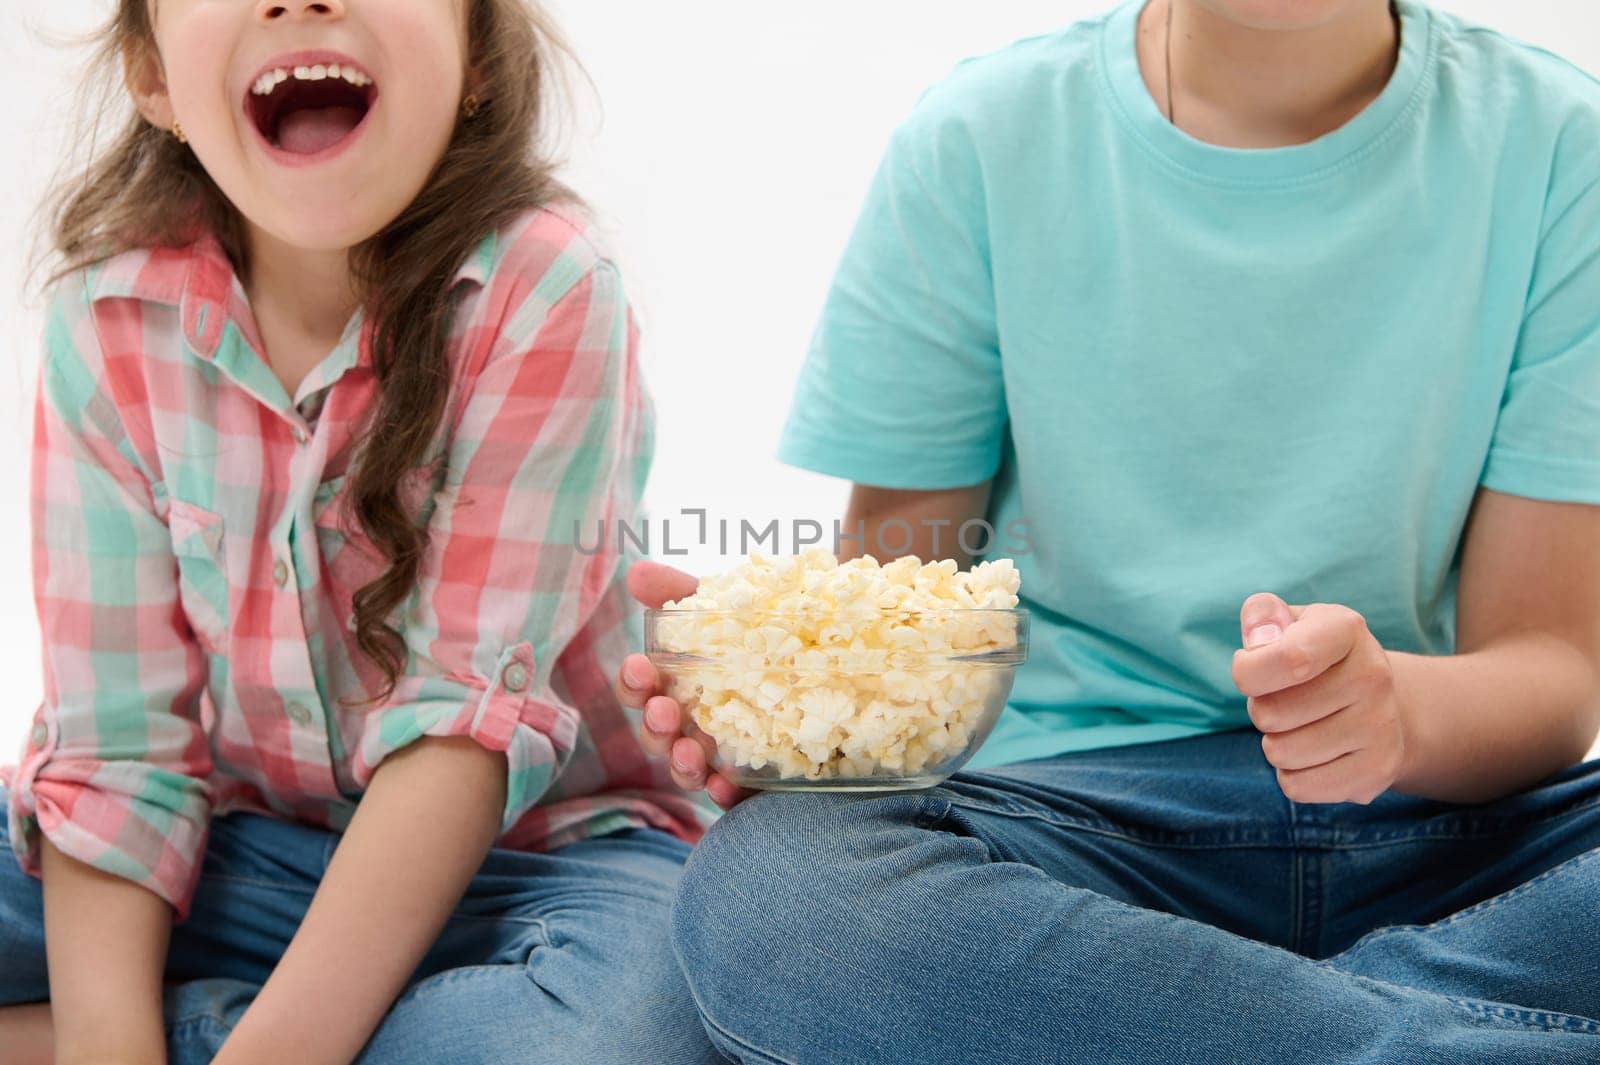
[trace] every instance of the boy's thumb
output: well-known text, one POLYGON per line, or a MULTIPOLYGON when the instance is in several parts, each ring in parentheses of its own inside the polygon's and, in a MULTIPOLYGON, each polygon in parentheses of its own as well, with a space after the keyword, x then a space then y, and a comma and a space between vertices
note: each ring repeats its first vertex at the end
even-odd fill
POLYGON ((1241 607, 1241 638, 1244 648, 1249 649, 1269 643, 1277 638, 1294 621, 1294 615, 1285 601, 1273 593, 1261 592, 1250 596, 1241 607))

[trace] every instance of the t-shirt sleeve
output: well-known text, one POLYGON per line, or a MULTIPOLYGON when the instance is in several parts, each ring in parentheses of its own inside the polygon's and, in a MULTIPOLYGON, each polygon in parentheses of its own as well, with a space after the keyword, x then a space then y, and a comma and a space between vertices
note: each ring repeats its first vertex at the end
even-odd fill
POLYGON ((1521 330, 1481 484, 1497 491, 1550 501, 1600 504, 1600 116, 1589 116, 1584 132, 1585 149, 1557 156, 1557 167, 1521 330))
POLYGON ((781 462, 878 487, 930 490, 978 484, 998 470, 1006 422, 983 186, 977 153, 966 124, 925 95, 915 112, 895 132, 879 166, 836 273, 799 379, 777 453, 781 462))

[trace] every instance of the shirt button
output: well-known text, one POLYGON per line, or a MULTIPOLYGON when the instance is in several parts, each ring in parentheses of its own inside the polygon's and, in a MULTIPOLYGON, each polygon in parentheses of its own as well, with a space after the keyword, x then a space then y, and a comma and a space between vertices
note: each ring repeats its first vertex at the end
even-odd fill
POLYGON ((289 576, 288 567, 284 561, 280 559, 275 564, 273 570, 273 577, 275 582, 280 588, 285 586, 289 576))
POLYGON ((34 746, 42 746, 48 738, 48 733, 47 726, 43 723, 37 723, 33 728, 31 734, 31 739, 34 746))
POLYGON ((310 724, 312 717, 310 709, 304 704, 300 702, 291 702, 287 708, 288 715, 295 724, 305 726, 310 724))
POLYGON ((507 691, 520 692, 525 688, 528 682, 527 668, 519 662, 515 662, 506 667, 503 674, 503 681, 507 691))

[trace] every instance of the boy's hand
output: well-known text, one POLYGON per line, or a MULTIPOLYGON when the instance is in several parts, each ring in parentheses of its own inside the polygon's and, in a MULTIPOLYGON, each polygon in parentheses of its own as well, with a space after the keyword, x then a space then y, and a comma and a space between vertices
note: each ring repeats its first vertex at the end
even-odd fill
POLYGON ((1232 679, 1248 700, 1248 715, 1263 735, 1262 748, 1286 797, 1300 803, 1370 802, 1398 781, 1406 769, 1408 725, 1397 695, 1388 657, 1358 612, 1341 605, 1321 603, 1293 607, 1269 592, 1248 597, 1240 613, 1244 647, 1233 654, 1232 679))
MULTIPOLYGON (((624 660, 615 688, 624 705, 643 710, 644 726, 639 737, 646 752, 655 757, 669 757, 673 781, 686 790, 704 789, 721 808, 730 809, 752 793, 737 787, 720 774, 707 771, 716 754, 715 740, 692 726, 676 701, 660 692, 660 677, 645 655, 635 654, 624 660)), ((627 576, 629 590, 640 603, 649 608, 659 608, 666 602, 683 598, 694 593, 698 582, 694 576, 655 562, 642 561, 631 564, 627 576)))

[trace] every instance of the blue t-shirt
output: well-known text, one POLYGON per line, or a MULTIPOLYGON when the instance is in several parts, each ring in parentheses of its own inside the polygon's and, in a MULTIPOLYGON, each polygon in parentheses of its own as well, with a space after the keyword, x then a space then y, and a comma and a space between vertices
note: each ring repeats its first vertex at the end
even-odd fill
POLYGON ((878 487, 937 490, 994 480, 991 557, 1015 557, 1032 619, 1031 658, 975 767, 1247 726, 1246 703, 1229 676, 1242 602, 1255 591, 1352 606, 1388 650, 1452 654, 1462 529, 1478 487, 1545 500, 1600 504, 1600 84, 1558 57, 1414 2, 1402 0, 1399 64, 1381 95, 1347 125, 1309 144, 1256 151, 1206 145, 1168 123, 1142 81, 1135 53, 1136 0, 1106 15, 966 62, 927 93, 893 136, 838 271, 800 381, 778 455, 784 462, 878 487))

